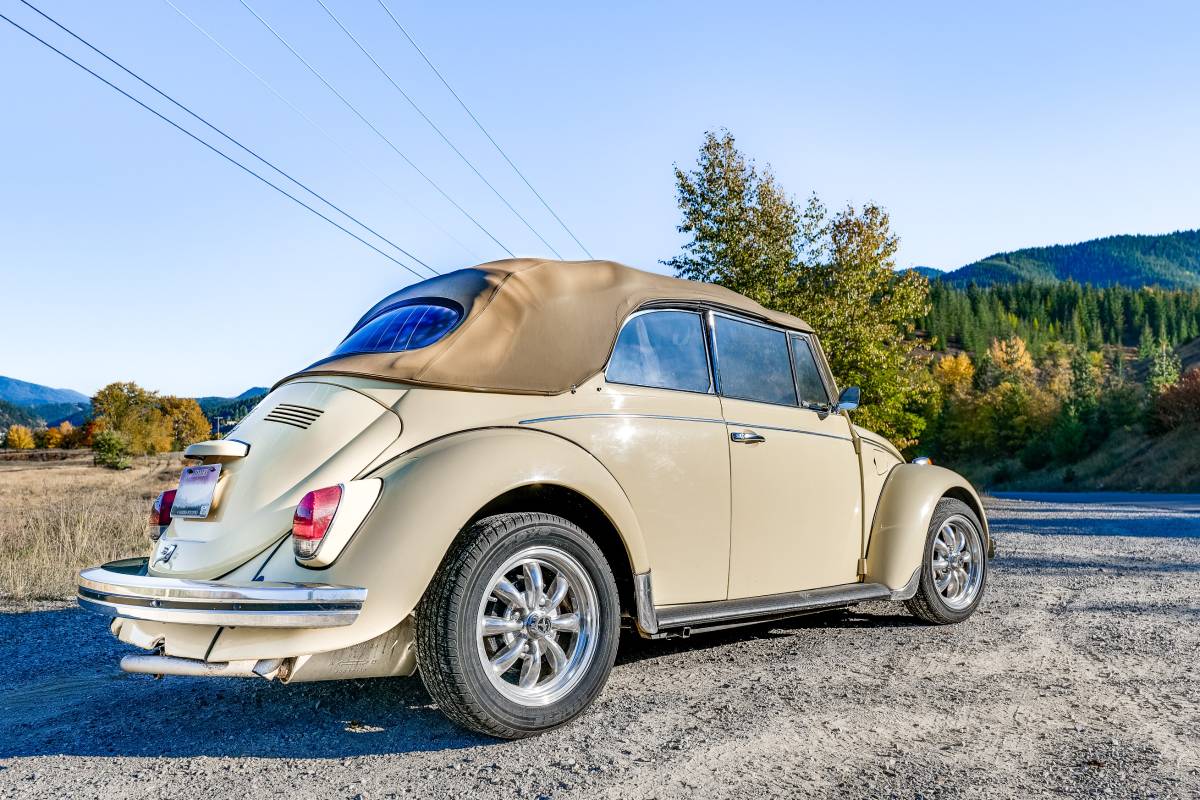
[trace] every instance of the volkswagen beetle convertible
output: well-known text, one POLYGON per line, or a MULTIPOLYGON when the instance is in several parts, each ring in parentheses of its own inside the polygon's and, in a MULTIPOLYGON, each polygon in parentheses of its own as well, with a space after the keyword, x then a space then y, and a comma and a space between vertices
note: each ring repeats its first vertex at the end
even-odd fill
POLYGON ((123 670, 158 675, 257 676, 286 682, 410 675, 418 671, 442 711, 464 726, 499 737, 523 737, 561 725, 581 714, 603 689, 624 626, 647 638, 679 636, 874 600, 904 601, 913 615, 932 623, 957 623, 972 614, 984 593, 990 539, 982 504, 966 479, 922 459, 909 465, 888 441, 851 423, 858 389, 838 391, 813 328, 720 287, 669 278, 602 261, 508 260, 454 272, 406 287, 372 307, 329 356, 282 380, 225 439, 192 445, 180 485, 154 504, 151 555, 82 570, 77 597, 84 607, 110 615, 113 635, 148 652, 123 658, 123 670))

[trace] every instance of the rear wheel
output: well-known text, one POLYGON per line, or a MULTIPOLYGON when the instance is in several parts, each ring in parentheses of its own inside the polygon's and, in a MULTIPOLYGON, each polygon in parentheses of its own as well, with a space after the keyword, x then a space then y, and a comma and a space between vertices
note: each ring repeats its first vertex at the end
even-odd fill
POLYGON ((942 498, 934 509, 926 539, 918 591, 906 604, 909 611, 926 622, 937 624, 949 624, 963 621, 972 614, 982 598, 987 578, 987 563, 981 523, 972 509, 962 501, 951 498, 942 498))
POLYGON ((521 738, 560 726, 582 713, 603 688, 615 657, 619 631, 619 600, 612 572, 596 544, 571 522, 545 513, 501 514, 478 521, 463 531, 451 548, 425 594, 417 613, 417 659, 422 679, 441 709, 456 722, 486 734, 506 738, 521 738))

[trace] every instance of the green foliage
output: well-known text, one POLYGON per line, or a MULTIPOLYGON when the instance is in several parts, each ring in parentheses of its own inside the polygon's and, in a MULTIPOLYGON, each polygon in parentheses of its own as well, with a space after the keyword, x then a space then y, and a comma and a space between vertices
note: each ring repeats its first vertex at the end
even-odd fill
POLYGON ((1103 238, 1077 244, 1032 248, 994 255, 947 274, 943 279, 949 284, 965 287, 973 283, 981 285, 1030 281, 1045 283, 1069 280, 1101 286, 1121 285, 1136 286, 1156 285, 1171 288, 1200 288, 1200 229, 1161 235, 1126 235, 1103 238))
POLYGON ((675 168, 678 203, 683 217, 678 229, 689 237, 681 254, 665 262, 679 277, 721 284, 769 307, 802 317, 818 330, 835 376, 841 385, 859 385, 864 402, 856 420, 903 446, 914 443, 924 428, 926 412, 935 390, 926 370, 913 368, 905 335, 912 330, 912 320, 927 314, 928 280, 914 271, 895 272, 894 256, 899 243, 881 206, 847 207, 832 216, 814 195, 801 210, 779 187, 769 169, 760 170, 737 150, 733 137, 726 131, 706 134, 694 171, 675 168))
POLYGON ((21 425, 31 428, 37 427, 41 422, 38 416, 26 408, 4 401, 0 400, 0 429, 6 429, 12 425, 21 425))
POLYGON ((99 391, 92 401, 95 425, 101 430, 115 431, 124 437, 126 452, 130 455, 143 455, 182 449, 194 442, 207 439, 209 435, 209 423, 194 399, 165 396, 144 389, 131 382, 118 382, 110 384, 99 391))
POLYGON ((1067 281, 1055 284, 1024 283, 987 287, 971 286, 963 290, 935 280, 930 289, 930 311, 917 322, 939 349, 955 343, 975 355, 982 354, 994 337, 1021 336, 1035 357, 1040 357, 1049 343, 1063 341, 1097 350, 1106 345, 1138 345, 1142 359, 1151 356, 1159 340, 1177 346, 1200 334, 1200 290, 1170 291, 1149 288, 1133 289, 1121 286, 1102 288, 1067 281), (1152 331, 1161 331, 1158 341, 1152 331))
POLYGON ((1179 357, 1174 351, 1169 349, 1165 343, 1161 343, 1151 359, 1147 383, 1148 387, 1155 393, 1160 394, 1175 385, 1179 382, 1182 365, 1179 357))
POLYGON ((130 453, 130 437, 126 434, 113 429, 104 429, 94 435, 92 447, 95 464, 114 469, 126 469, 131 466, 130 453))

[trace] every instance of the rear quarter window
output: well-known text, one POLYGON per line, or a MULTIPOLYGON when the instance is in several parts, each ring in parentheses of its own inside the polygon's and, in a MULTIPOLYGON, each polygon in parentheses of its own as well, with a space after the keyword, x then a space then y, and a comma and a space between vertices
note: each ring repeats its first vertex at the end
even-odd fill
POLYGON ((398 352, 422 348, 439 341, 461 321, 463 315, 461 310, 448 304, 415 303, 401 306, 383 311, 354 331, 333 350, 332 356, 386 352, 398 352))

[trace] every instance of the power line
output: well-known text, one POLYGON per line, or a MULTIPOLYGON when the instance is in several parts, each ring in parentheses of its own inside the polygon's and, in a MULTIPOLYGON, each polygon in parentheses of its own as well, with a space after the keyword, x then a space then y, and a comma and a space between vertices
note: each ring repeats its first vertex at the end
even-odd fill
POLYGON ((393 22, 471 119, 514 171, 554 218, 589 258, 594 258, 589 251, 518 168, 451 86, 383 1, 377 0, 393 22))
POLYGON ((214 125, 185 105, 178 101, 113 58, 44 12, 27 0, 20 0, 23 4, 90 49, 156 93, 244 151, 340 213, 411 259, 435 274, 439 274, 437 270, 328 199, 233 137, 214 125))
POLYGON ((421 280, 426 279, 410 267, 359 236, 306 203, 262 176, 164 115, 109 81, 75 59, 6 16, 0 13, 0 18, 72 63, 141 107, 223 158, 295 202, 377 253, 408 271, 421 280))
POLYGON ((232 60, 253 77, 279 100, 302 118, 345 156, 358 164, 360 168, 373 177, 423 219, 452 241, 470 256, 479 259, 478 254, 426 214, 409 200, 407 196, 373 170, 362 160, 340 143, 320 125, 278 91, 268 81, 231 51, 203 27, 170 0, 163 0, 168 6, 232 60))
POLYGON ((515 255, 477 220, 451 197, 431 178, 419 168, 386 136, 372 123, 313 66, 296 51, 284 37, 280 34, 244 0, 238 1, 285 46, 285 47, 362 121, 427 182, 468 219, 511 257, 515 255))
POLYGON ((323 0, 316 0, 337 26, 341 29, 418 114, 423 118, 445 143, 531 232, 561 260, 561 255, 498 190, 475 166, 400 86, 377 60, 331 10, 323 0))

